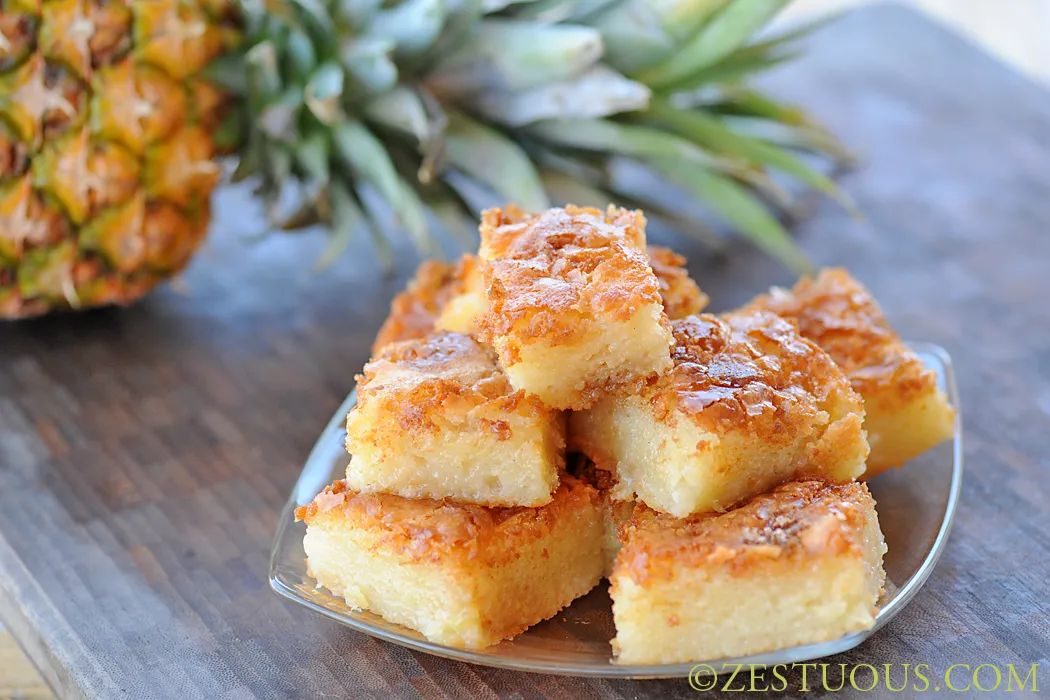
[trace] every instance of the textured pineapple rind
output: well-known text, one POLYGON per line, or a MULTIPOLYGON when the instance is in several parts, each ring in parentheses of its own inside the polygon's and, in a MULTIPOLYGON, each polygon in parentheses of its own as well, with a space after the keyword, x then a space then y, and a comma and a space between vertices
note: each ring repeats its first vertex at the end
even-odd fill
MULTIPOLYGON (((849 510, 828 513, 788 536, 794 540, 788 547, 761 543, 734 546, 728 542, 715 544, 703 558, 674 557, 674 537, 666 552, 647 552, 645 546, 627 536, 610 577, 616 637, 612 643, 617 664, 664 664, 709 661, 821 642, 873 627, 885 578, 882 561, 886 548, 870 493, 857 483, 844 488, 854 492, 840 504, 849 510)), ((677 542, 685 551, 692 545, 685 536, 677 542)), ((748 537, 742 529, 735 534, 748 537)))
MULTIPOLYGON (((568 478, 550 505, 537 509, 510 509, 510 516, 497 510, 458 506, 438 501, 397 503, 409 514, 401 521, 395 508, 385 515, 380 505, 377 517, 369 510, 374 504, 346 506, 349 502, 378 497, 347 495, 343 501, 305 516, 308 525, 304 543, 310 574, 324 587, 345 600, 350 607, 368 610, 391 622, 416 630, 435 643, 470 649, 483 648, 512 637, 550 617, 593 588, 603 575, 602 522, 595 491, 568 478)), ((398 497, 382 496, 386 505, 399 501, 398 497)))
POLYGON ((154 2, 125 3, 33 2, 0 13, 6 49, 0 52, 0 83, 4 83, 3 123, 0 127, 0 220, 4 220, 4 235, 0 235, 0 318, 25 318, 61 309, 129 304, 183 269, 205 236, 210 218, 210 194, 220 179, 213 136, 226 111, 227 99, 199 74, 208 62, 224 51, 238 32, 232 13, 213 13, 200 3, 154 2), (176 40, 172 35, 189 26, 194 31, 176 40), (11 201, 13 185, 21 201, 11 201))

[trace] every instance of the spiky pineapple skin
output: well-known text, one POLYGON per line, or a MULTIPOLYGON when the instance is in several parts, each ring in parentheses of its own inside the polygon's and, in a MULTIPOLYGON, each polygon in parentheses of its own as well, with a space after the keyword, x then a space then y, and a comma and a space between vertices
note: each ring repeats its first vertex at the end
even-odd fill
POLYGON ((227 101, 198 74, 209 62, 237 40, 231 0, 0 0, 0 318, 22 318, 59 309, 130 303, 185 266, 209 227, 209 197, 219 178, 213 136, 227 101))

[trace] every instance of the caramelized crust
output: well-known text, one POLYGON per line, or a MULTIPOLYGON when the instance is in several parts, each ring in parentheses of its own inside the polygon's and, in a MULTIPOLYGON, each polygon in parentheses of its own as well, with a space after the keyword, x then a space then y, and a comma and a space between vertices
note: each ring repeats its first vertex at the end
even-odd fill
POLYGON ((700 290, 685 268, 686 258, 667 248, 650 244, 647 249, 650 265, 657 279, 665 312, 670 320, 680 319, 698 313, 704 309, 709 302, 709 297, 700 290))
POLYGON ((819 347, 799 336, 793 325, 770 312, 733 313, 722 318, 707 313, 674 321, 672 325, 675 341, 672 351, 674 369, 650 382, 643 395, 649 399, 658 420, 664 420, 673 410, 685 414, 706 430, 719 434, 747 426, 755 439, 774 441, 788 426, 811 423, 819 405, 835 393, 842 393, 859 405, 861 400, 851 391, 843 374, 819 347), (806 400, 811 395, 817 402, 806 400))
MULTIPOLYGON (((390 343, 423 337, 436 329, 465 333, 474 333, 476 323, 485 313, 487 303, 481 261, 474 255, 464 254, 456 264, 437 260, 423 261, 404 291, 394 297, 389 314, 378 332, 372 347, 373 356, 390 343)), ((650 264, 658 282, 659 293, 668 317, 674 319, 697 313, 708 304, 709 299, 689 276, 684 267, 686 259, 668 248, 653 245, 647 248, 650 264)), ((510 208, 501 220, 523 222, 526 215, 517 209, 510 208)))
POLYGON ((816 279, 802 278, 791 291, 774 287, 769 294, 757 297, 746 308, 768 310, 797 323, 801 334, 824 349, 849 377, 854 389, 863 395, 877 393, 885 397, 891 391, 897 405, 903 405, 936 386, 936 373, 926 368, 918 357, 905 345, 890 326, 883 312, 868 290, 843 269, 824 269, 816 279))
POLYGON ((437 330, 426 337, 387 345, 358 378, 357 403, 347 416, 346 448, 354 456, 345 473, 349 487, 362 492, 384 492, 406 497, 450 498, 486 506, 538 506, 548 503, 557 485, 558 471, 564 467, 565 423, 563 415, 545 406, 539 398, 514 388, 497 362, 494 351, 468 335, 437 330))
POLYGON ((643 585, 652 576, 671 570, 715 565, 735 576, 748 576, 758 568, 768 565, 780 568, 793 561, 800 567, 814 557, 844 555, 862 556, 864 549, 864 525, 874 509, 874 501, 865 484, 856 482, 836 485, 819 480, 805 480, 782 484, 770 493, 757 496, 735 509, 722 514, 710 513, 678 518, 659 513, 640 503, 634 504, 627 519, 619 525, 619 539, 624 546, 617 562, 617 571, 627 573, 636 584, 643 585))
MULTIPOLYGON (((441 412, 455 407, 464 409, 487 404, 506 412, 518 412, 537 417, 545 417, 552 414, 539 400, 513 388, 500 368, 493 351, 470 336, 456 333, 437 331, 423 338, 390 344, 365 366, 363 375, 358 376, 358 403, 350 415, 367 410, 374 401, 388 411, 389 421, 396 421, 401 429, 407 431, 435 431, 439 429, 438 418, 441 412)), ((493 425, 493 430, 501 430, 502 426, 493 425)))
MULTIPOLYGON (((481 260, 473 256, 464 255, 456 272, 451 296, 441 304, 433 326, 439 329, 465 333, 475 333, 477 321, 485 315, 487 303, 481 260)), ((664 310, 670 319, 680 318, 700 312, 709 302, 708 296, 701 291, 685 269, 686 259, 668 248, 652 245, 647 248, 650 264, 657 280, 664 310)))
MULTIPOLYGON (((481 242, 478 256, 487 260, 510 258, 522 259, 550 254, 553 249, 570 246, 594 250, 600 255, 613 241, 622 241, 638 251, 645 250, 645 218, 641 211, 631 211, 610 205, 604 213, 595 208, 570 205, 563 208, 553 208, 538 214, 526 212, 511 204, 504 209, 494 208, 483 212, 480 226, 481 242)), ((557 261, 549 260, 548 268, 557 261)))
POLYGON ((343 480, 326 487, 310 504, 296 509, 295 518, 310 525, 326 523, 336 525, 341 520, 348 527, 376 534, 378 549, 396 553, 406 561, 441 561, 452 557, 458 561, 479 559, 490 565, 498 565, 516 559, 518 548, 525 543, 550 536, 556 524, 565 520, 574 512, 598 507, 599 494, 593 487, 564 473, 558 488, 549 504, 539 508, 519 507, 493 508, 453 502, 449 500, 410 499, 388 494, 361 494, 349 490, 343 480))
POLYGON ((862 285, 841 269, 823 270, 815 281, 804 277, 792 291, 774 288, 769 294, 756 298, 748 308, 770 310, 797 324, 802 334, 822 347, 845 372, 855 390, 863 397, 866 413, 864 425, 871 448, 864 477, 870 478, 890 468, 897 467, 951 437, 955 428, 955 413, 937 383, 937 377, 891 328, 877 303, 862 285))
MULTIPOLYGON (((610 207, 604 214, 597 209, 571 206, 561 209, 552 209, 540 214, 528 214, 515 207, 488 210, 482 215, 480 256, 486 263, 483 270, 490 308, 479 324, 479 335, 485 342, 494 343, 498 337, 511 334, 519 344, 540 341, 552 346, 567 343, 590 331, 588 322, 595 318, 627 322, 643 305, 661 302, 659 286, 646 258, 645 247, 645 220, 641 213, 610 207)), ((502 358, 510 365, 519 360, 513 352, 502 358)))
POLYGON ((696 512, 721 511, 793 477, 817 476, 841 483, 861 475, 869 449, 862 427, 864 406, 837 365, 817 346, 799 335, 795 326, 768 311, 722 316, 702 314, 673 321, 672 369, 648 381, 640 392, 608 395, 586 411, 573 412, 569 418, 569 446, 587 455, 598 467, 616 474, 615 498, 637 498, 653 508, 682 518, 696 512))
POLYGON ((390 343, 423 337, 435 329, 435 322, 450 300, 464 290, 475 268, 476 257, 465 254, 457 264, 436 260, 428 260, 421 263, 406 289, 393 298, 390 312, 380 329, 373 344, 373 356, 390 343))

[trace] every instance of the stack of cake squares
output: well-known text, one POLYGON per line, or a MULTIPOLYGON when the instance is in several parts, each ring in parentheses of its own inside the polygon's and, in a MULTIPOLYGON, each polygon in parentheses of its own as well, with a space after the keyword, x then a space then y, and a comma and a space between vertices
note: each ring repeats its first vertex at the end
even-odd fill
POLYGON ((453 264, 428 260, 394 303, 358 383, 358 402, 347 418, 348 472, 295 515, 308 524, 304 542, 311 576, 348 603, 415 630, 436 643, 473 649, 493 645, 543 621, 608 578, 616 632, 612 648, 619 663, 658 664, 721 659, 832 639, 873 626, 883 582, 884 544, 872 497, 863 480, 908 460, 951 436, 955 417, 932 372, 898 339, 869 293, 843 270, 827 270, 789 290, 775 289, 740 309, 718 315, 703 313, 707 300, 674 252, 647 244, 643 214, 611 207, 606 211, 570 206, 539 213, 497 208, 482 215, 480 251, 453 264))

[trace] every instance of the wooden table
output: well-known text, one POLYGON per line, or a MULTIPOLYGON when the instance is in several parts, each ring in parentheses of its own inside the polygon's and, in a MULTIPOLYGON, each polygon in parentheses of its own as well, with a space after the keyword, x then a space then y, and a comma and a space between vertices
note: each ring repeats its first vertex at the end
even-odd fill
MULTIPOLYGON (((249 210, 243 191, 229 190, 219 198, 216 235, 186 276, 186 292, 166 288, 131 310, 94 312, 0 327, 0 616, 60 696, 75 698, 270 698, 455 696, 657 698, 694 696, 685 681, 606 682, 520 674, 449 662, 372 640, 280 600, 266 585, 267 559, 275 518, 319 429, 351 387, 391 296, 405 279, 383 280, 364 242, 332 272, 316 276, 307 269, 323 242, 313 238, 277 238, 247 249, 237 235, 249 210)), ((926 588, 888 627, 835 663, 927 663, 939 671, 954 663, 1042 664, 1041 683, 1050 687, 1050 486, 1050 125, 1050 95, 909 10, 884 7, 857 12, 818 36, 808 58, 773 79, 778 89, 810 106, 864 156, 864 167, 843 181, 868 216, 861 223, 823 202, 797 235, 819 263, 847 265, 871 287, 904 336, 941 343, 954 354, 963 390, 968 468, 960 510, 948 550, 926 588)), ((771 284, 791 281, 775 264, 741 244, 729 262, 698 259, 693 272, 721 309, 740 302, 771 284)), ((901 697, 882 688, 869 696, 901 697)))

